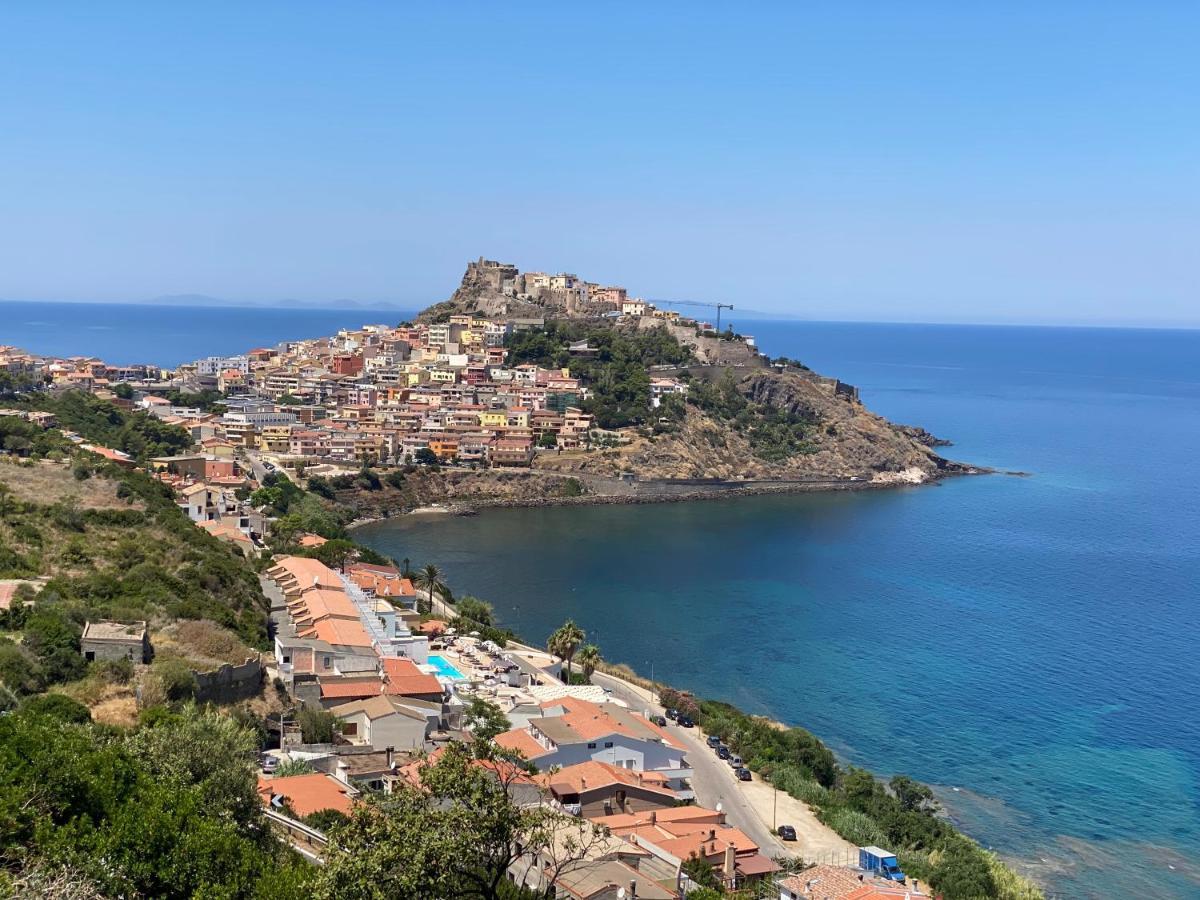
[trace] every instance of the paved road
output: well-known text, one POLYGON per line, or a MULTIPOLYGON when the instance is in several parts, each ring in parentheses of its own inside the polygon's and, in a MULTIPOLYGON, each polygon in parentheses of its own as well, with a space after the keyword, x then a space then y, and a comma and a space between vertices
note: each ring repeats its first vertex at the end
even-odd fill
MULTIPOLYGON (((691 781, 699 805, 712 809, 720 803, 729 823, 740 829, 759 845, 760 850, 767 856, 792 855, 794 850, 778 840, 740 789, 740 784, 728 764, 718 758, 705 742, 705 735, 698 728, 684 729, 668 721, 668 729, 673 738, 685 747, 688 761, 695 773, 691 781)), ((638 712, 648 709, 654 714, 661 715, 665 710, 651 699, 648 691, 598 672, 593 675, 593 681, 610 690, 612 694, 638 712)))

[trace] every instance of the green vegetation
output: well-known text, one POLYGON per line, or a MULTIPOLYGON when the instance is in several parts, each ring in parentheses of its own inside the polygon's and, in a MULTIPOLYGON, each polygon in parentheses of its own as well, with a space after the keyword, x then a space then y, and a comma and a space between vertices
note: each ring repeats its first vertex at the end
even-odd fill
POLYGON ((817 423, 814 419, 769 405, 752 402, 739 390, 731 370, 726 368, 717 382, 711 383, 697 379, 690 381, 687 402, 721 421, 729 422, 735 430, 744 434, 748 440, 755 455, 769 462, 780 462, 800 453, 813 452, 814 448, 807 438, 817 423))
POLYGON ((584 409, 594 415, 598 426, 606 429, 644 423, 650 416, 650 379, 647 368, 654 365, 682 365, 691 361, 691 352, 672 337, 665 327, 627 333, 608 325, 565 321, 549 321, 543 330, 514 333, 508 338, 509 362, 514 365, 529 362, 552 368, 567 368, 590 387, 594 394, 584 405, 584 409), (587 356, 572 356, 568 350, 570 343, 585 340, 597 353, 587 356))
POLYGON ((1042 896, 1036 887, 1007 869, 996 857, 956 830, 949 821, 938 815, 939 808, 929 788, 905 776, 895 776, 886 785, 862 769, 838 766, 831 751, 812 735, 801 728, 782 728, 765 718, 749 716, 729 704, 706 700, 696 701, 686 694, 665 687, 659 694, 663 703, 686 711, 690 706, 698 711, 698 720, 707 733, 717 735, 747 761, 746 765, 779 788, 813 807, 821 821, 856 845, 876 844, 896 851, 905 872, 931 884, 949 900, 971 900, 988 897, 1023 900, 1042 896))
POLYGON ((33 694, 52 684, 76 681, 87 672, 78 644, 84 622, 90 619, 132 621, 209 620, 237 634, 246 645, 266 647, 265 620, 266 603, 254 571, 234 549, 195 526, 178 507, 168 488, 144 474, 102 463, 85 483, 88 508, 70 491, 81 490, 65 466, 46 463, 0 467, 0 578, 41 578, 40 589, 24 588, 22 601, 37 593, 31 604, 20 602, 0 616, 0 627, 23 634, 20 644, 0 643, 0 680, 17 695, 33 694), (23 676, 16 673, 22 660, 29 665, 23 676))
POLYGON ((57 429, 44 429, 17 416, 0 416, 0 449, 18 456, 38 459, 43 458, 66 455, 71 452, 73 445, 57 429))
POLYGON ((475 740, 490 741, 503 732, 507 731, 512 727, 508 718, 498 706, 480 697, 472 697, 464 709, 464 729, 470 732, 475 740))
POLYGON ((559 656, 566 662, 568 683, 571 680, 572 662, 577 651, 586 638, 586 633, 573 620, 569 620, 549 636, 547 644, 548 651, 559 656))
POLYGON ((188 451, 192 445, 190 433, 185 429, 168 424, 142 411, 128 412, 111 403, 79 391, 68 391, 56 396, 40 394, 27 398, 28 407, 52 412, 56 417, 60 428, 76 432, 88 441, 124 452, 139 460, 160 456, 176 455, 188 451))
POLYGON ((165 712, 153 718, 156 724, 129 733, 86 723, 66 702, 48 699, 46 703, 30 704, 15 714, 0 717, 0 824, 0 896, 216 898, 302 898, 314 869, 278 842, 265 826, 250 763, 256 746, 254 734, 227 716, 190 709, 179 715, 165 712), (59 892, 41 892, 38 885, 59 884, 59 892))

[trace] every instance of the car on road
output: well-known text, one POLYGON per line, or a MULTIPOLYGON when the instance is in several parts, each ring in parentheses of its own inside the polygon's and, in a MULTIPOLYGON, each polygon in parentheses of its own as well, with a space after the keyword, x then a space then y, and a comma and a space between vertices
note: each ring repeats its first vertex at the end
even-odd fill
POLYGON ((797 835, 794 827, 790 825, 784 824, 778 827, 777 833, 781 840, 786 841, 797 841, 797 835))
POLYGON ((730 758, 731 754, 728 747, 723 746, 719 746, 716 750, 717 755, 720 759, 727 760, 730 758))
POLYGON ((735 770, 743 766, 743 759, 739 756, 731 756, 726 758, 731 768, 735 770))
POLYGON ((742 781, 752 781, 752 774, 749 769, 740 766, 735 773, 738 779, 742 781))
POLYGON ((677 721, 679 717, 679 710, 672 708, 668 708, 665 712, 666 718, 673 721, 677 721))
POLYGON ((707 745, 711 748, 715 749, 721 745, 721 740, 719 736, 715 735, 709 735, 706 740, 707 745))
POLYGON ((684 716, 680 716, 677 721, 680 726, 684 728, 691 728, 695 727, 695 722, 690 717, 684 716))

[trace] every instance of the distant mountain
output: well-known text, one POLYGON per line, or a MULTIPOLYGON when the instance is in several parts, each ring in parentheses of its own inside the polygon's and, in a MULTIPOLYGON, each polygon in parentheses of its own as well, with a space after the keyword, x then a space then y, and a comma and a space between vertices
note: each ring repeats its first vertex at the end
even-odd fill
POLYGON ((159 296, 143 302, 149 305, 260 308, 358 309, 385 310, 406 308, 401 304, 393 302, 367 302, 349 299, 340 299, 313 301, 286 298, 275 300, 234 300, 199 294, 173 294, 159 296))

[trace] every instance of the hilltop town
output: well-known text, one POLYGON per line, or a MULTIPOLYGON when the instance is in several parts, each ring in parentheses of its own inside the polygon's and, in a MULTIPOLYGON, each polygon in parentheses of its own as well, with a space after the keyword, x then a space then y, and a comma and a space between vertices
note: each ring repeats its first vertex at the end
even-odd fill
POLYGON ((569 274, 521 273, 513 266, 482 259, 472 262, 451 299, 400 325, 370 324, 333 335, 250 349, 236 356, 204 358, 169 370, 149 365, 112 365, 90 357, 56 359, 0 347, 0 370, 8 380, 55 392, 78 390, 189 430, 198 457, 236 461, 249 474, 288 470, 337 478, 363 466, 422 466, 406 492, 342 497, 368 514, 393 513, 425 503, 463 503, 662 499, 732 491, 835 489, 922 482, 973 469, 940 458, 928 434, 892 424, 864 409, 854 388, 789 360, 770 360, 756 349, 754 338, 629 296, 624 287, 596 285, 569 274))

